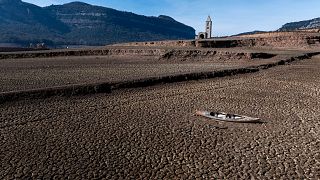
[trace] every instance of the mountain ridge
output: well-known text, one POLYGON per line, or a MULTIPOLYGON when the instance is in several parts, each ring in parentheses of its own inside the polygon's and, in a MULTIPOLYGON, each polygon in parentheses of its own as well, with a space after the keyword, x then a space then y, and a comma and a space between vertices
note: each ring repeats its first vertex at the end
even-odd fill
POLYGON ((168 16, 161 15, 158 17, 150 17, 129 12, 121 11, 106 7, 92 5, 77 1, 61 5, 53 5, 45 7, 41 7, 18 0, 0 0, 0 43, 13 43, 24 44, 44 42, 52 46, 57 45, 101 45, 126 42, 139 41, 171 40, 186 39, 193 39, 195 34, 194 28, 181 23, 168 16))
POLYGON ((313 19, 300 21, 287 23, 282 26, 278 31, 288 31, 301 30, 317 28, 320 28, 320 16, 319 18, 315 18, 313 19))
MULTIPOLYGON (((320 18, 315 18, 313 19, 300 21, 287 23, 283 25, 282 26, 282 27, 275 31, 273 32, 281 32, 292 31, 296 31, 315 32, 320 32, 320 18)), ((274 31, 266 31, 256 30, 254 31, 245 32, 234 35, 233 36, 251 35, 256 34, 272 32, 274 31)))

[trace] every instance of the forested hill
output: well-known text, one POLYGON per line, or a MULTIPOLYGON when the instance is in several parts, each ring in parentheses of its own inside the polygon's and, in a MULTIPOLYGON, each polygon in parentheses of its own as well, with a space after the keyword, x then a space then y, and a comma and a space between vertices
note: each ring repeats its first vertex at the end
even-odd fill
POLYGON ((43 8, 35 5, 23 2, 19 0, 0 0, 0 43, 11 43, 24 44, 44 42, 49 45, 100 45, 123 42, 163 40, 190 39, 194 39, 195 31, 193 28, 176 21, 170 17, 162 15, 158 17, 149 17, 128 12, 119 11, 109 8, 99 6, 95 6, 80 2, 74 2, 62 5, 54 5, 43 8))

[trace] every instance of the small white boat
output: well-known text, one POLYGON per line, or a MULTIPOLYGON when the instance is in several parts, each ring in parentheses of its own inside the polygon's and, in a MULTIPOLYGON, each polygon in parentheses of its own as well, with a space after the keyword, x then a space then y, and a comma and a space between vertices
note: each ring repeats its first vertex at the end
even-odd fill
POLYGON ((197 115, 205 117, 219 121, 229 122, 244 123, 253 123, 260 122, 260 119, 258 118, 256 118, 245 116, 234 114, 230 114, 221 112, 217 112, 201 111, 197 111, 196 114, 197 115))

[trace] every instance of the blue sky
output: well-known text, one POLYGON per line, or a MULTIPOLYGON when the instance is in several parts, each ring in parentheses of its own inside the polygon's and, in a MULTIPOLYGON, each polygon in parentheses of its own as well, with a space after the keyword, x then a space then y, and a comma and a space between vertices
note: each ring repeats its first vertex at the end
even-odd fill
MULTIPOLYGON (((295 21, 305 20, 320 17, 320 0, 103 0, 80 0, 84 2, 91 4, 104 6, 120 10, 133 12, 139 14, 150 16, 157 16, 163 14, 168 15, 181 22, 195 28, 198 32, 204 30, 204 22, 209 14, 210 14, 213 20, 214 35, 219 36, 229 35, 256 30, 267 30, 265 31, 275 30, 285 23, 295 21)), ((73 1, 71 0, 23 0, 23 1, 35 4, 41 6, 47 6, 53 4, 61 4, 73 1)))

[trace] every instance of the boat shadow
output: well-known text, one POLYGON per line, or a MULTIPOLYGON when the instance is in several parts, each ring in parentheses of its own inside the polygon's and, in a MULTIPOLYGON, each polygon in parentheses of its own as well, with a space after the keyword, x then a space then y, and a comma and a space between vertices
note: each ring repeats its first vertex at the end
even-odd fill
POLYGON ((246 124, 267 124, 267 122, 265 121, 257 121, 255 122, 239 122, 237 123, 246 124))

